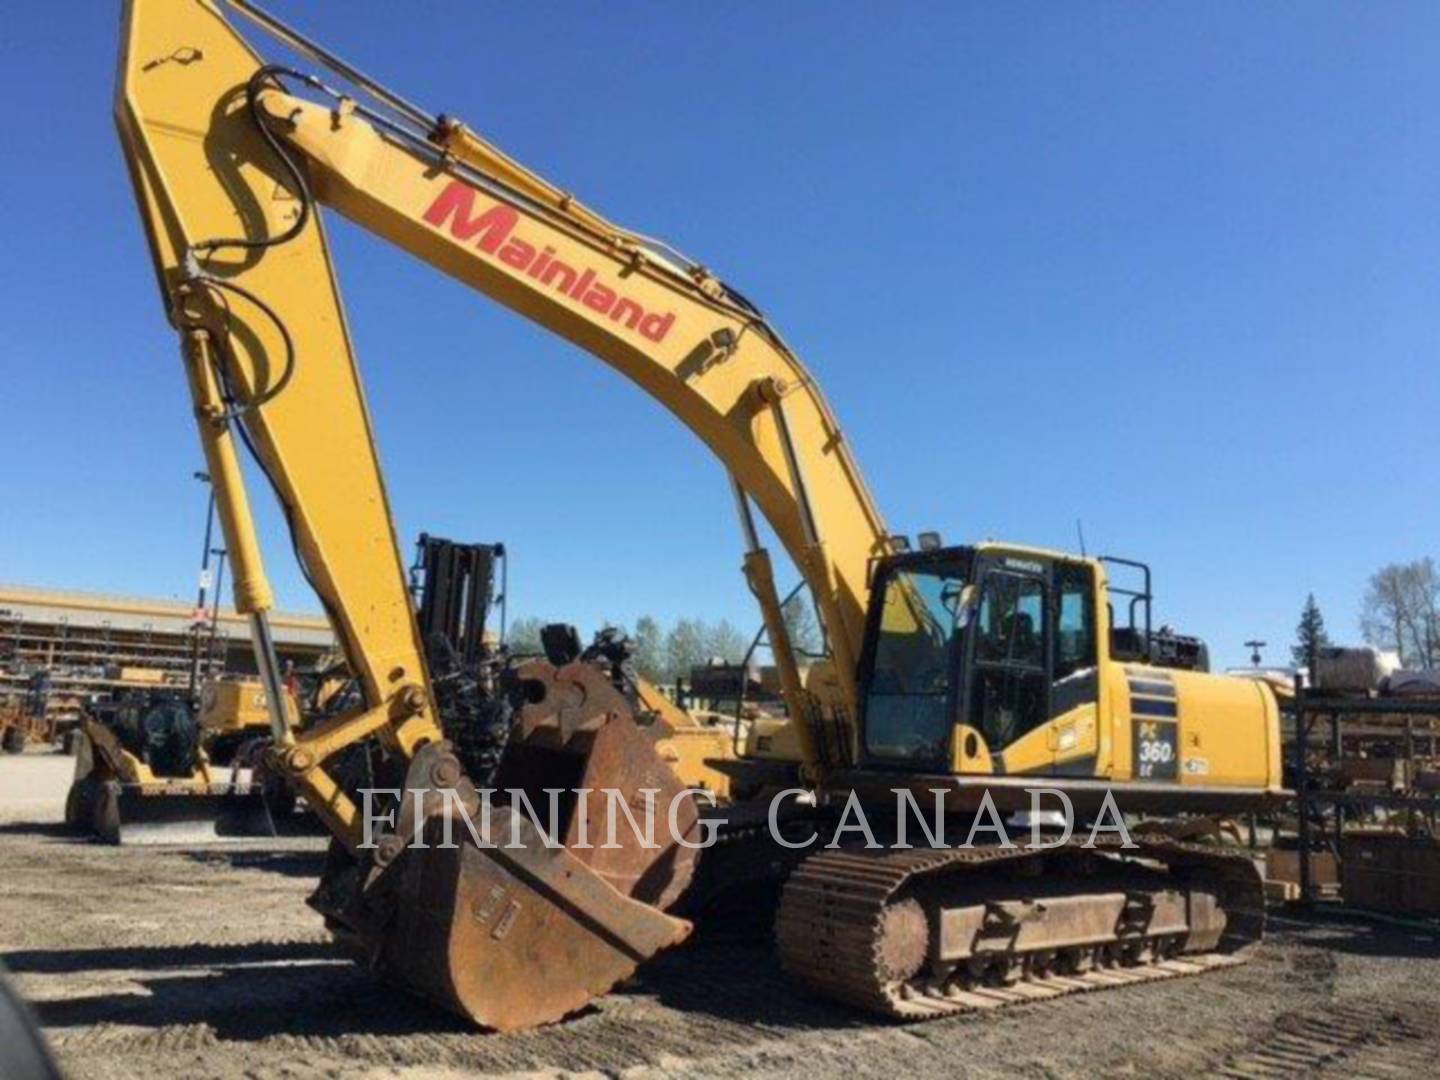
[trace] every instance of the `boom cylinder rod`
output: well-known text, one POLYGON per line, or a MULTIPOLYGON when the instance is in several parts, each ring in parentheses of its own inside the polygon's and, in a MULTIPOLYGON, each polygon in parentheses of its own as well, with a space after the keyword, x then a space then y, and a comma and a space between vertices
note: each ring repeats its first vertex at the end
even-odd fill
POLYGON ((327 68, 358 87, 363 89, 399 114, 426 129, 433 129, 437 122, 436 118, 399 96, 259 6, 246 0, 225 0, 226 4, 243 15, 267 33, 294 50, 327 68))
POLYGON ((237 610, 249 616, 252 644, 258 671, 265 691, 272 732, 278 746, 292 742, 286 696, 267 613, 274 606, 273 593, 265 571, 231 424, 242 422, 227 415, 215 372, 213 345, 206 330, 192 329, 186 335, 185 356, 215 503, 231 562, 234 599, 237 610))
POLYGON ((765 395, 771 404, 779 437, 794 493, 800 512, 801 524, 807 546, 814 547, 819 543, 819 531, 791 433, 783 402, 783 390, 771 384, 765 395))
POLYGON ((246 614, 266 611, 274 607, 273 593, 265 571, 231 425, 235 422, 227 414, 214 369, 215 353, 208 331, 193 328, 185 336, 185 359, 201 441, 207 464, 219 519, 231 565, 233 598, 237 611, 246 614))
POLYGON ((294 741, 289 722, 286 688, 280 675, 278 661, 267 613, 263 611, 250 613, 249 620, 253 649, 261 681, 265 691, 272 732, 276 745, 290 745, 294 741))
POLYGON ((744 571, 747 582, 762 612, 788 711, 792 718, 801 751, 805 779, 821 783, 830 765, 830 757, 824 745, 818 706, 800 680, 798 664, 784 620, 783 609, 778 598, 770 555, 763 547, 747 552, 744 562, 744 571))
POLYGON ((760 608, 787 708, 794 721, 803 760, 816 780, 822 776, 829 762, 815 720, 817 711, 800 678, 798 663, 785 621, 783 608, 775 585, 773 565, 768 552, 760 543, 749 499, 739 482, 732 473, 730 480, 746 545, 743 569, 747 583, 760 608))
POLYGON ((746 547, 747 553, 755 551, 761 548, 750 502, 740 483, 732 473, 729 478, 746 547))
POLYGON ((834 566, 821 537, 784 407, 784 386, 772 380, 761 385, 761 397, 771 405, 779 438, 797 505, 806 547, 804 556, 809 564, 804 570, 808 581, 823 583, 823 588, 814 591, 814 598, 828 649, 840 674, 839 682, 851 716, 855 715, 857 704, 854 680, 858 650, 836 606, 837 585, 834 566))

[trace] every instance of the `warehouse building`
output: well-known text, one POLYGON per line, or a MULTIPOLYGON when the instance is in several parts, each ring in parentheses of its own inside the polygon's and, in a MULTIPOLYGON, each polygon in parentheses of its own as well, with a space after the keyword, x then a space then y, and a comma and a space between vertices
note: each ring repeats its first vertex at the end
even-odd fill
MULTIPOLYGON (((227 607, 202 611, 181 601, 130 597, 0 584, 0 702, 44 695, 46 714, 63 722, 78 715, 79 704, 89 695, 127 687, 186 684, 197 665, 201 675, 255 671, 247 618, 227 607)), ((313 670, 336 646, 329 623, 321 616, 277 612, 270 617, 280 661, 298 671, 313 670)))

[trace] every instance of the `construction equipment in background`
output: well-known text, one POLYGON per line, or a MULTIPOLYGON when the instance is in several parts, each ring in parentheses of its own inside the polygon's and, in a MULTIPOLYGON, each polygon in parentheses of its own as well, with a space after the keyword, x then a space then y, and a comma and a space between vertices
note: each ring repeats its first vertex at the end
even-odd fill
POLYGON ((18 704, 10 701, 0 701, 0 751, 11 754, 17 754, 23 752, 29 740, 29 726, 23 711, 18 704))
MULTIPOLYGON (((1263 807, 1281 796, 1277 702, 1264 685, 1206 674, 1200 643, 1152 629, 1148 567, 1003 544, 950 547, 923 533, 916 551, 885 527, 817 382, 753 303, 705 268, 655 241, 613 225, 455 121, 420 111, 245 0, 226 5, 354 87, 341 94, 313 74, 263 62, 209 0, 128 0, 116 108, 122 144, 187 377, 231 563, 237 608, 248 615, 276 744, 273 759, 336 838, 313 903, 339 941, 372 969, 487 1026, 506 1030, 555 1020, 582 1007, 693 929, 684 916, 705 820, 658 747, 662 734, 638 705, 623 642, 603 634, 584 649, 568 627, 546 627, 544 659, 433 649, 414 612, 318 207, 322 204, 593 353, 664 404, 714 452, 730 475, 745 543, 744 574, 763 616, 800 755, 805 796, 775 808, 778 828, 813 828, 861 805, 892 841, 898 788, 965 832, 984 810, 1029 811, 1035 784, 1061 792, 1084 822, 1121 812, 1162 817, 1263 807), (357 683, 357 705, 299 733, 290 730, 268 622, 273 603, 239 461, 251 453, 290 523, 295 555, 328 614, 357 683), (757 507, 811 590, 827 645, 803 681, 756 521, 757 507), (648 802, 674 810, 653 846, 639 842, 623 819, 648 802), (378 809, 361 788, 424 793, 378 809), (464 824, 479 819, 507 843, 482 845, 464 824), (602 805, 546 795, 604 790, 602 805), (612 828, 623 841, 596 846, 581 841, 612 828), (1117 565, 1144 585, 1111 584, 1117 565)), ((790 867, 775 913, 782 964, 809 988, 881 1014, 911 1019, 1195 972, 1235 962, 1263 930, 1262 881, 1246 855, 1145 835, 1131 847, 1063 838, 1047 849, 912 847, 781 853, 764 826, 766 806, 742 803, 719 820, 723 850, 790 867)))
MULTIPOLYGON (((493 769, 499 757, 486 747, 503 747, 514 709, 499 700, 499 688, 513 659, 503 643, 507 594, 506 551, 503 544, 463 543, 421 533, 409 574, 418 628, 425 645, 428 665, 442 712, 455 718, 457 747, 463 755, 493 769), (491 626, 491 612, 499 613, 498 626, 491 626)), ((613 688, 627 700, 643 728, 653 739, 655 752, 685 786, 708 790, 724 801, 731 801, 730 778, 714 764, 736 758, 730 729, 711 724, 678 707, 632 669, 628 642, 614 629, 601 630, 587 663, 604 653, 613 688)), ((574 629, 561 623, 543 627, 542 636, 549 645, 549 662, 564 667, 586 654, 574 629)))
MULTIPOLYGON (((778 669, 772 665, 756 669, 749 661, 755 650, 753 646, 739 664, 716 661, 691 667, 688 679, 676 681, 676 711, 690 719, 691 738, 707 737, 713 744, 704 766, 708 773, 724 777, 723 785, 703 784, 727 800, 738 801, 766 798, 798 784, 803 756, 796 725, 790 722, 778 669)), ((810 669, 808 665, 797 668, 801 686, 807 685, 810 669)))
MULTIPOLYGON (((297 832, 298 798, 284 779, 266 766, 265 753, 272 741, 265 685, 252 675, 223 674, 206 680, 195 694, 157 679, 149 690, 125 690, 95 697, 83 714, 76 748, 77 768, 67 806, 67 823, 112 843, 200 843, 297 832)), ((320 716, 328 699, 344 681, 337 671, 329 667, 316 674, 293 675, 284 685, 285 712, 292 727, 303 723, 302 694, 320 716)))
MULTIPOLYGON (((265 686, 256 676, 224 674, 206 680, 200 687, 197 718, 206 761, 214 768, 230 768, 233 782, 245 784, 245 792, 260 791, 269 819, 254 818, 254 824, 287 834, 306 830, 308 815, 296 815, 302 808, 298 795, 282 776, 268 767, 267 756, 272 740, 265 686)), ((292 728, 324 715, 328 694, 337 692, 344 680, 340 673, 328 667, 302 677, 291 671, 285 682, 285 711, 292 728), (302 699, 309 705, 309 711, 302 711, 302 699)))
POLYGON ((475 664, 483 650, 494 647, 504 636, 507 605, 508 564, 504 544, 460 543, 422 533, 417 537, 415 558, 410 568, 410 587, 416 606, 416 623, 423 639, 434 649, 452 651, 460 664, 475 664), (487 625, 492 608, 500 614, 498 631, 487 625))
MULTIPOLYGON (((219 767, 231 764, 241 750, 258 739, 268 740, 270 733, 269 710, 264 684, 256 676, 223 674, 205 681, 200 687, 197 719, 200 737, 208 760, 219 767)), ((297 726, 302 719, 296 689, 287 684, 285 688, 285 710, 291 726, 297 726)))
MULTIPOLYGON (((598 638, 608 644, 620 690, 629 698, 644 728, 655 735, 655 751, 686 787, 707 790, 723 803, 757 795, 766 779, 775 792, 794 782, 800 754, 792 730, 782 716, 748 718, 738 727, 718 712, 678 707, 655 686, 637 674, 629 663, 629 644, 615 630, 606 627, 598 638), (775 762, 776 770, 763 772, 754 767, 762 761, 775 762)), ((437 694, 452 699, 447 709, 453 715, 465 697, 454 694, 448 684, 471 672, 488 671, 493 681, 510 656, 502 647, 508 589, 506 549, 503 544, 462 543, 421 533, 409 575, 416 616, 437 694), (492 610, 499 614, 498 627, 489 625, 492 610)), ((550 641, 576 641, 559 663, 568 663, 582 653, 573 629, 556 624, 544 629, 550 641)), ((455 725, 460 732, 484 731, 484 723, 477 718, 455 725)), ((494 697, 494 682, 485 693, 494 697)))
MULTIPOLYGON (((73 753, 83 708, 92 697, 120 690, 189 685, 197 634, 194 606, 176 601, 0 584, 0 700, 9 695, 30 697, 36 679, 43 678, 46 684, 41 704, 45 721, 54 728, 56 741, 73 753)), ((303 672, 316 668, 316 659, 333 647, 333 636, 324 618, 278 612, 272 624, 281 661, 303 672)), ((218 625, 207 623, 199 631, 207 640, 215 628, 215 670, 244 670, 252 661, 243 618, 227 607, 218 610, 218 625)))
MULTIPOLYGON (((0 694, 0 751, 11 754, 21 753, 30 745, 55 745, 60 739, 56 721, 46 715, 43 695, 39 698, 38 707, 34 693, 27 693, 23 696, 12 693, 0 694)), ((32 685, 43 678, 44 673, 37 673, 37 679, 32 679, 32 685)))
POLYGON ((192 697, 182 689, 147 691, 127 691, 95 701, 83 715, 74 778, 66 800, 65 821, 72 829, 117 844, 195 844, 277 834, 261 785, 211 764, 203 748, 192 697))

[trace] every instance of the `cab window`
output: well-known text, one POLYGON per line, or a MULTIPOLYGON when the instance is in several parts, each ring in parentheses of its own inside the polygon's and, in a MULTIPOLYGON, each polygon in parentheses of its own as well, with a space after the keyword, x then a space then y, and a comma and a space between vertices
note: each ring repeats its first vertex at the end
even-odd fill
POLYGON ((865 703, 865 747, 872 756, 918 761, 942 761, 947 758, 952 720, 952 683, 958 662, 958 641, 967 619, 965 605, 969 597, 961 568, 928 567, 892 570, 886 578, 865 703))
POLYGON ((1062 679, 1078 671, 1095 666, 1095 626, 1094 595, 1091 572, 1086 566, 1061 564, 1056 571, 1058 601, 1057 611, 1055 679, 1062 679))
POLYGON ((1059 563, 1055 572, 1057 602, 1056 609, 1054 675, 1051 691, 1050 716, 1060 716, 1079 706, 1096 701, 1098 692, 1096 615, 1093 573, 1087 565, 1059 563))
POLYGON ((1038 578, 994 570, 987 577, 980 607, 977 630, 976 661, 1034 667, 1044 666, 1044 585, 1038 578))
POLYGON ((984 578, 974 634, 973 675, 970 690, 969 723, 983 734, 991 751, 999 751, 1049 719, 1050 678, 1046 642, 1048 627, 1047 578, 1036 573, 1019 572, 997 567, 989 570, 984 578))

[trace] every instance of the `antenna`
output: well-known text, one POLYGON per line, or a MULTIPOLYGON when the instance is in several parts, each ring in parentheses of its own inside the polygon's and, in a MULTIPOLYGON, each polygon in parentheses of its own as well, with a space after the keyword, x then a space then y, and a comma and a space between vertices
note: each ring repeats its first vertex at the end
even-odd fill
POLYGON ((1076 526, 1081 557, 1087 556, 1086 545, 1083 530, 1083 524, 1080 518, 1076 518, 1076 526))

